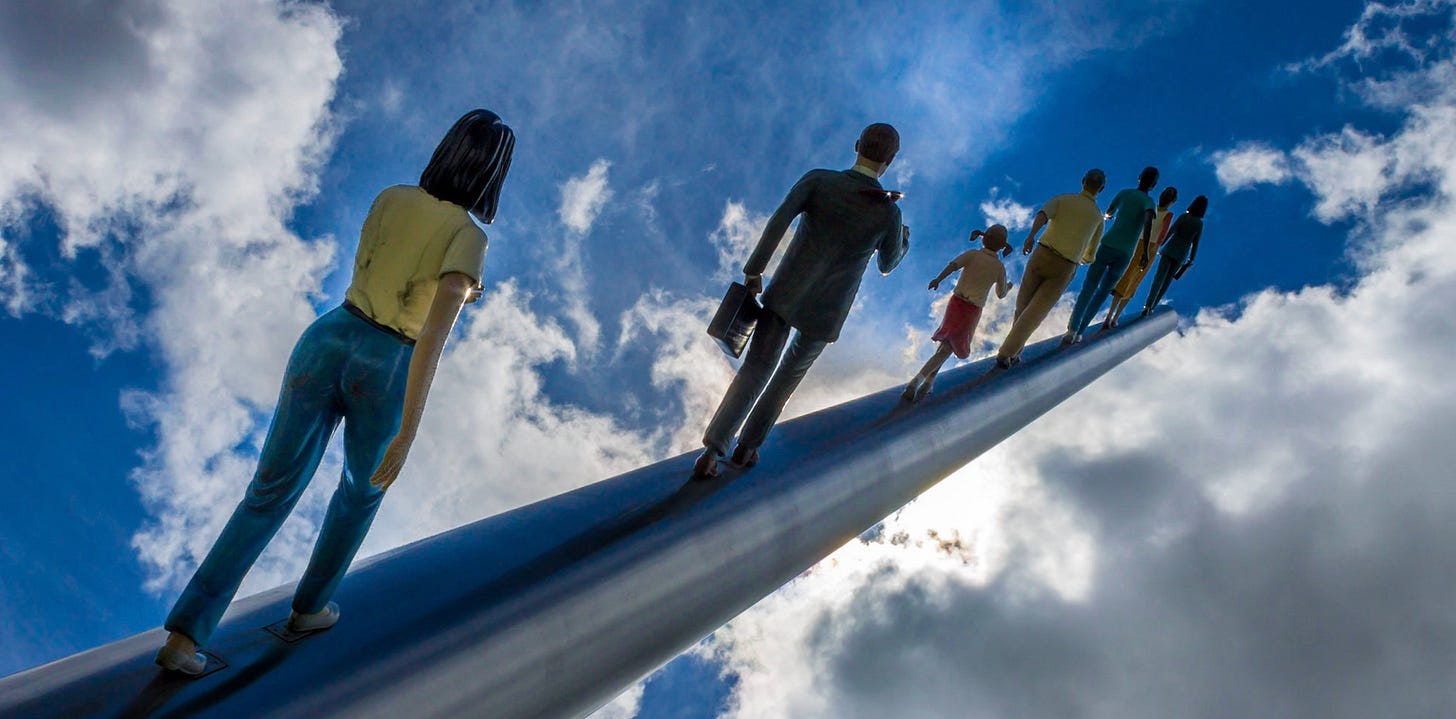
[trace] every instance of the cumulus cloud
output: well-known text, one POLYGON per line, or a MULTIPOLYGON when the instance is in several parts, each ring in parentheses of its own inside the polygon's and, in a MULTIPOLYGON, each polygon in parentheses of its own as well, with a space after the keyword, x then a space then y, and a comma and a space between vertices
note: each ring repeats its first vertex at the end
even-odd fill
MULTIPOLYGON (((609 187, 607 174, 611 164, 607 159, 598 158, 584 175, 571 177, 561 184, 559 190, 561 198, 557 213, 559 220, 566 229, 566 234, 554 262, 562 282, 561 300, 564 307, 564 313, 574 324, 580 337, 582 349, 589 353, 597 347, 601 332, 600 322, 587 305, 589 290, 583 260, 583 242, 602 210, 615 194, 609 187)), ((651 199, 639 196, 639 202, 648 203, 651 199)))
POLYGON ((35 306, 36 302, 35 296, 37 289, 30 270, 14 245, 0 235, 0 295, 4 296, 4 308, 11 317, 18 317, 29 308, 35 306))
MULTIPOLYGON (((718 255, 718 278, 729 279, 741 276, 743 265, 761 237, 770 215, 766 213, 753 213, 741 202, 729 199, 726 203, 719 223, 709 238, 718 255)), ((770 277, 776 272, 781 255, 776 253, 765 272, 770 277)), ((792 226, 786 234, 793 233, 792 226)))
MULTIPOLYGON (((135 422, 155 429, 158 440, 133 478, 158 520, 137 535, 137 550, 161 587, 173 582, 182 545, 196 546, 216 523, 189 511, 195 506, 236 502, 219 496, 218 482, 234 488, 248 475, 257 412, 271 405, 289 344, 313 313, 309 300, 336 251, 330 238, 301 239, 284 226, 292 207, 315 192, 316 168, 335 132, 327 106, 342 67, 336 49, 341 23, 325 7, 261 1, 202 3, 136 1, 103 4, 60 2, 31 6, 5 5, 0 58, 0 135, 15 139, 0 156, 0 224, 25 224, 31 213, 43 208, 59 227, 63 261, 90 255, 105 269, 102 280, 61 282, 43 303, 30 291, 11 296, 10 312, 46 311, 87 331, 98 356, 148 343, 168 377, 156 392, 132 392, 125 401, 135 422)), ((5 253, 7 284, 26 280, 25 255, 35 247, 15 243, 5 253)))
POLYGON ((1216 176, 1224 191, 1230 193, 1255 187, 1260 184, 1280 184, 1290 179, 1291 175, 1288 158, 1284 152, 1261 143, 1253 142, 1241 144, 1231 149, 1215 152, 1210 159, 1215 166, 1216 176))
POLYGON ((991 191, 991 197, 981 202, 979 208, 984 217, 987 224, 1001 224, 1011 231, 1030 228, 1037 208, 1021 204, 1010 197, 1002 195, 1000 189, 993 187, 991 191))
MULTIPOLYGON (((1260 292, 1227 309, 1202 311, 1183 331, 1134 359, 886 521, 874 540, 854 542, 722 631, 713 652, 738 679, 728 717, 954 717, 1443 716, 1456 707, 1444 670, 1456 657, 1456 612, 1451 609, 1456 564, 1444 549, 1456 540, 1456 488, 1448 481, 1456 451, 1444 438, 1456 424, 1456 386, 1442 360, 1455 337, 1456 261, 1444 249, 1456 226, 1456 123, 1435 121, 1456 112, 1456 91, 1448 87, 1410 107, 1402 129, 1386 137, 1350 130, 1307 138, 1291 154, 1312 153, 1298 178, 1313 191, 1316 218, 1350 220, 1358 235, 1400 252, 1359 253, 1360 277, 1352 287, 1260 292), (1329 181, 1352 158, 1361 183, 1329 181)), ((1451 2, 1409 3, 1445 46, 1423 57, 1423 73, 1451 73, 1451 2)), ((1378 31, 1402 33, 1417 47, 1433 46, 1417 25, 1394 23, 1378 31)), ((1366 75, 1352 81, 1373 89, 1383 78, 1366 75)), ((1387 46, 1370 26, 1357 33, 1387 46)))
POLYGON ((591 166, 585 175, 568 179, 560 188, 561 201, 558 211, 561 222, 571 231, 580 234, 589 232, 595 219, 607 202, 611 200, 613 193, 608 184, 607 173, 611 163, 604 159, 598 159, 591 166))

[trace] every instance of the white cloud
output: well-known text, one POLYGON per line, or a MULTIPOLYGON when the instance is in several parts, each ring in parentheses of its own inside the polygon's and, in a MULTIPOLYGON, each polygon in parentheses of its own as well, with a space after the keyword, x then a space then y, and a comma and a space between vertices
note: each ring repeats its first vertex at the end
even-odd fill
POLYGON ((607 173, 611 163, 604 159, 597 159, 584 176, 570 178, 560 187, 561 200, 558 212, 561 222, 574 233, 585 234, 589 232, 597 216, 605 205, 614 195, 608 184, 607 173))
MULTIPOLYGON (((743 203, 730 199, 725 204, 722 217, 709 239, 718 252, 718 265, 717 278, 722 279, 741 279, 743 266, 759 240, 769 219, 769 214, 751 213, 743 203)), ((764 273, 772 278, 783 255, 777 252, 764 273)), ((785 235, 794 231, 791 227, 785 235)))
POLYGON ((1001 224, 1011 231, 1029 229, 1036 212, 1036 208, 1021 204, 1010 197, 1002 195, 999 188, 992 187, 991 192, 991 197, 981 202, 979 208, 984 217, 987 224, 1001 224))
MULTIPOLYGON (((230 3, 150 2, 36 4, 23 14, 7 5, 0 59, 0 136, 15 138, 0 155, 0 224, 24 222, 27 207, 43 206, 61 227, 64 259, 92 253, 108 273, 100 287, 73 280, 46 303, 19 300, 19 311, 48 311, 89 331, 95 354, 134 347, 144 338, 168 376, 156 394, 131 393, 125 400, 132 419, 155 429, 157 440, 133 478, 156 522, 138 533, 136 547, 157 588, 175 583, 179 557, 196 556, 215 532, 214 512, 194 512, 194 507, 228 507, 237 501, 236 490, 249 475, 258 409, 271 406, 291 341, 314 313, 308 301, 336 252, 330 238, 304 241, 283 225, 295 204, 315 192, 315 170, 331 143, 333 125, 327 107, 342 68, 336 48, 341 30, 338 19, 323 6, 250 0, 230 3), (136 288, 145 289, 148 314, 137 315, 136 288)), ((6 255, 14 267, 24 267, 15 253, 6 255)))
MULTIPOLYGON (((562 284, 561 301, 563 305, 563 313, 576 327, 582 350, 589 354, 597 347, 601 333, 600 323, 587 304, 589 289, 583 261, 583 240, 590 231, 598 215, 614 195, 608 184, 607 173, 611 163, 599 157, 591 166, 585 175, 568 178, 559 188, 561 199, 557 214, 567 231, 555 260, 555 264, 562 284)), ((646 193, 638 198, 640 204, 650 204, 650 197, 646 193)))
POLYGON ((587 719, 632 719, 637 716, 644 691, 645 682, 638 682, 611 701, 590 715, 587 719))
POLYGON ((1261 143, 1251 142, 1241 144, 1231 149, 1215 152, 1211 158, 1218 180, 1224 191, 1230 193, 1264 184, 1280 184, 1286 182, 1292 175, 1287 155, 1282 151, 1261 143))
MULTIPOLYGON (((1456 634, 1456 562, 1445 549, 1456 541, 1456 487, 1449 481, 1456 450, 1445 438, 1456 425, 1456 386, 1444 359, 1456 338, 1456 258, 1447 249, 1456 226, 1456 127, 1456 90, 1448 88, 1410 111, 1402 130, 1386 138, 1351 130, 1310 137, 1296 149, 1320 219, 1354 218, 1356 247, 1401 248, 1397 251, 1359 250, 1361 274, 1352 287, 1259 292, 1226 311, 1202 311, 1184 331, 1135 358, 886 521, 879 541, 851 544, 720 632, 714 652, 739 676, 728 717, 948 717, 1445 716, 1456 707, 1445 676, 1456 634)), ((1437 76, 1451 72, 1452 54, 1444 49, 1424 69, 1437 76)), ((1425 3, 1448 37, 1450 2, 1425 3)))
POLYGON ((17 248, 0 235, 0 296, 4 297, 3 305, 7 313, 13 317, 18 317, 29 308, 35 306, 37 292, 30 268, 26 265, 17 248))

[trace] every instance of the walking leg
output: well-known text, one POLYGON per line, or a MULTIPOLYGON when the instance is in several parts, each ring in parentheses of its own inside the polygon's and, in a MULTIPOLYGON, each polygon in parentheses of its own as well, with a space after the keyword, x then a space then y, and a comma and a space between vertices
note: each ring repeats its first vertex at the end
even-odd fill
POLYGON ((186 636, 198 644, 206 643, 249 569, 288 515, 317 468, 340 416, 333 392, 339 361, 330 343, 314 341, 317 324, 307 330, 295 348, 286 373, 279 402, 264 444, 257 469, 242 500, 169 614, 164 625, 169 631, 186 636))
POLYGON ((338 485, 330 500, 310 561, 296 588, 292 608, 296 615, 313 615, 324 611, 368 532, 385 492, 374 487, 369 481, 401 424, 411 349, 381 334, 377 337, 370 336, 355 349, 343 381, 345 465, 338 485))
POLYGON ((785 321, 771 312, 765 312, 759 322, 751 341, 746 357, 704 433, 703 444, 721 456, 726 454, 733 436, 745 420, 778 364, 790 331, 785 321))
POLYGON ((762 445, 786 403, 810 367, 827 345, 823 340, 809 340, 797 332, 783 359, 745 421, 738 443, 739 447, 755 450, 762 445))

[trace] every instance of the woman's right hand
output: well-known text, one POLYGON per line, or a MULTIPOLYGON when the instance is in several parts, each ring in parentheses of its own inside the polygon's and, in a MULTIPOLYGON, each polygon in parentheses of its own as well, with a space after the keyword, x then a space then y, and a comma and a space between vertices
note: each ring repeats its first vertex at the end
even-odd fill
POLYGON ((413 438, 399 434, 392 440, 379 464, 369 481, 374 488, 383 491, 387 490, 397 478, 407 458, 413 438))

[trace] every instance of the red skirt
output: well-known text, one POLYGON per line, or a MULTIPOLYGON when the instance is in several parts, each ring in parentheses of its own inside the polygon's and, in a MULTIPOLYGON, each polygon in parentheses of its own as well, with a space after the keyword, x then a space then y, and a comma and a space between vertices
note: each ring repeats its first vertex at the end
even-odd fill
POLYGON ((963 360, 970 355, 970 343, 981 315, 982 309, 957 295, 952 295, 947 306, 945 316, 940 326, 932 336, 932 341, 944 341, 949 343, 955 355, 963 360))

